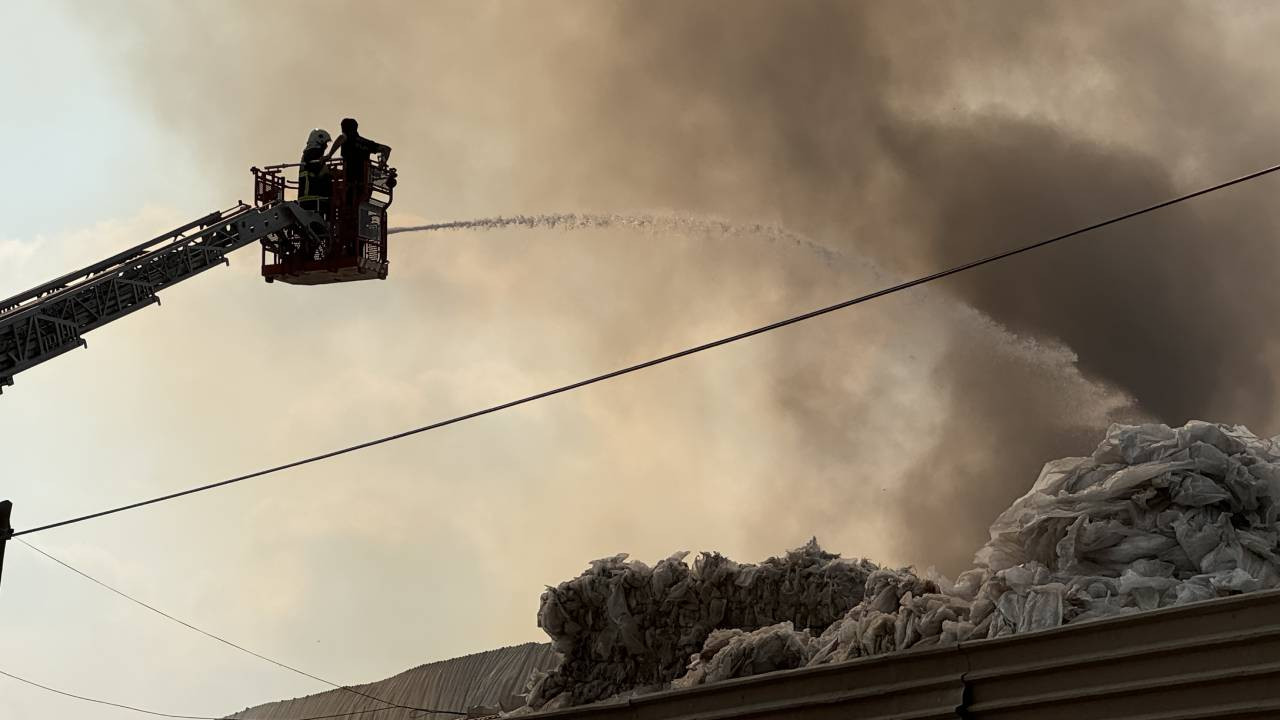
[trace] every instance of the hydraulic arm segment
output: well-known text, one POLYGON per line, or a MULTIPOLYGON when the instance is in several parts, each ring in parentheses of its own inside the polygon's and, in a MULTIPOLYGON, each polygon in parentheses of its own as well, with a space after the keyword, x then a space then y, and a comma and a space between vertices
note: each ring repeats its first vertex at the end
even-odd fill
POLYGON ((157 292, 217 265, 227 263, 226 254, 261 240, 274 247, 285 237, 314 237, 314 227, 324 227, 325 219, 303 209, 297 202, 289 201, 256 208, 240 204, 228 210, 213 213, 97 263, 0 302, 0 389, 12 384, 14 375, 63 353, 86 344, 81 335, 160 300, 157 292))

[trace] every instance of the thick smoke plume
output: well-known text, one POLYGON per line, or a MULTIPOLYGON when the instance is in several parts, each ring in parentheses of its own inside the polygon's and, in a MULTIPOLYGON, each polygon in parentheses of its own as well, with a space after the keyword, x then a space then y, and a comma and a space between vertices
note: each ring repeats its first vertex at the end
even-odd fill
MULTIPOLYGON (((357 113, 376 138, 394 144, 405 184, 396 208, 422 216, 470 217, 574 207, 605 214, 641 207, 727 218, 737 226, 782 227, 906 277, 1057 233, 1275 160, 1276 90, 1260 88, 1276 18, 1258 3, 977 2, 964 4, 727 0, 697 3, 487 4, 326 6, 294 14, 247 3, 215 10, 239 15, 238 39, 275 47, 283 76, 314 77, 300 61, 337 23, 342 45, 368 49, 335 64, 324 88, 300 89, 282 104, 250 60, 241 67, 197 63, 184 33, 169 32, 199 7, 166 5, 98 19, 147 39, 134 54, 139 88, 174 127, 206 135, 210 162, 228 177, 253 154, 270 155, 289 139, 260 130, 357 113), (236 117, 229 117, 200 94, 169 105, 180 76, 183 87, 236 87, 236 117)), ((768 411, 789 418, 798 439, 776 484, 737 488, 769 509, 741 509, 744 523, 784 523, 800 537, 870 506, 888 517, 903 559, 963 568, 992 517, 1024 490, 1046 458, 1085 453, 1107 420, 1153 418, 1177 425, 1192 417, 1246 424, 1264 434, 1275 422, 1276 270, 1280 265, 1273 183, 1263 182, 1083 238, 1079 242, 963 275, 929 292, 973 307, 973 321, 935 332, 907 299, 860 309, 884 320, 871 332, 831 332, 822 345, 768 353, 768 411), (903 386, 892 374, 870 379, 869 357, 909 367, 913 349, 902 339, 945 347, 925 386, 903 386), (896 423, 897 406, 935 408, 937 415, 914 432, 896 423), (890 478, 866 478, 867 470, 890 455, 912 461, 890 478), (790 513, 772 504, 790 498, 790 513)), ((762 281, 759 296, 800 310, 847 295, 860 276, 803 260, 762 268, 762 254, 683 247, 668 260, 690 275, 743 276, 762 281)), ((610 342, 639 334, 655 313, 624 308, 588 352, 608 355, 610 342)), ((562 261, 589 274, 627 253, 592 246, 595 265, 567 254, 562 261)), ((628 290, 663 292, 666 276, 628 290)), ((755 309, 736 307, 734 321, 756 317, 755 309)), ((659 256, 671 248, 646 240, 647 251, 659 256)))

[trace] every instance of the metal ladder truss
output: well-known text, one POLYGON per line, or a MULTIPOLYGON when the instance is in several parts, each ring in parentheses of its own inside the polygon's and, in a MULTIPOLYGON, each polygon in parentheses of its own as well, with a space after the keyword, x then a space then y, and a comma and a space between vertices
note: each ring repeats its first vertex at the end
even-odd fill
POLYGON ((214 212, 80 270, 65 275, 0 302, 0 389, 13 383, 14 375, 72 349, 86 345, 82 334, 159 301, 158 292, 217 265, 227 264, 226 254, 261 240, 273 242, 287 232, 309 233, 309 222, 318 219, 292 201, 254 208, 241 203, 226 210, 214 212))

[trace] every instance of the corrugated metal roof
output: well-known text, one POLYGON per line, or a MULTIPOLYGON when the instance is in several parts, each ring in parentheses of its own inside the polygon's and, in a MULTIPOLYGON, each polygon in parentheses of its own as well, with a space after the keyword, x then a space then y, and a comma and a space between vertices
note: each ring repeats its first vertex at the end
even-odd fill
MULTIPOLYGON (((357 690, 401 705, 466 711, 477 706, 495 707, 521 693, 532 670, 551 668, 559 661, 549 644, 528 643, 420 666, 380 681, 353 686, 357 690)), ((237 720, 292 720, 297 718, 344 713, 379 707, 379 703, 343 690, 333 690, 299 698, 260 705, 229 716, 237 720)), ((367 715, 378 720, 438 719, 450 716, 428 715, 397 709, 367 715)))
POLYGON ((535 715, 546 720, 769 720, 796 719, 921 720, 951 718, 998 720, 1034 718, 1038 720, 1187 720, 1191 718, 1280 718, 1280 591, 1268 591, 991 640, 974 641, 728 681, 717 684, 632 698, 612 705, 589 706, 535 715))

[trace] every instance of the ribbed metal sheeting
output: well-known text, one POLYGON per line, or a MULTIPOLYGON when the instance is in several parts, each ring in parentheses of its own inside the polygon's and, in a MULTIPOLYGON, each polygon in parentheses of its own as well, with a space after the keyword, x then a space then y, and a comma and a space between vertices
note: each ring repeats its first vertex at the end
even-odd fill
MULTIPOLYGON (((495 707, 521 693, 532 670, 551 668, 559 661, 549 644, 528 643, 423 665, 383 680, 353 687, 358 690, 400 705, 465 711, 476 706, 495 707)), ((343 690, 333 690, 310 696, 265 704, 228 716, 237 720, 284 720, 346 713, 380 707, 379 703, 343 690)), ((355 720, 366 718, 373 720, 441 720, 454 716, 417 713, 399 709, 350 716, 355 720)))
POLYGON ((936 720, 955 718, 975 720, 1188 720, 1195 718, 1246 720, 1280 718, 1280 591, 1267 591, 1005 638, 976 641, 806 669, 780 672, 690 689, 642 696, 624 702, 537 714, 538 720, 783 720, 936 720))

